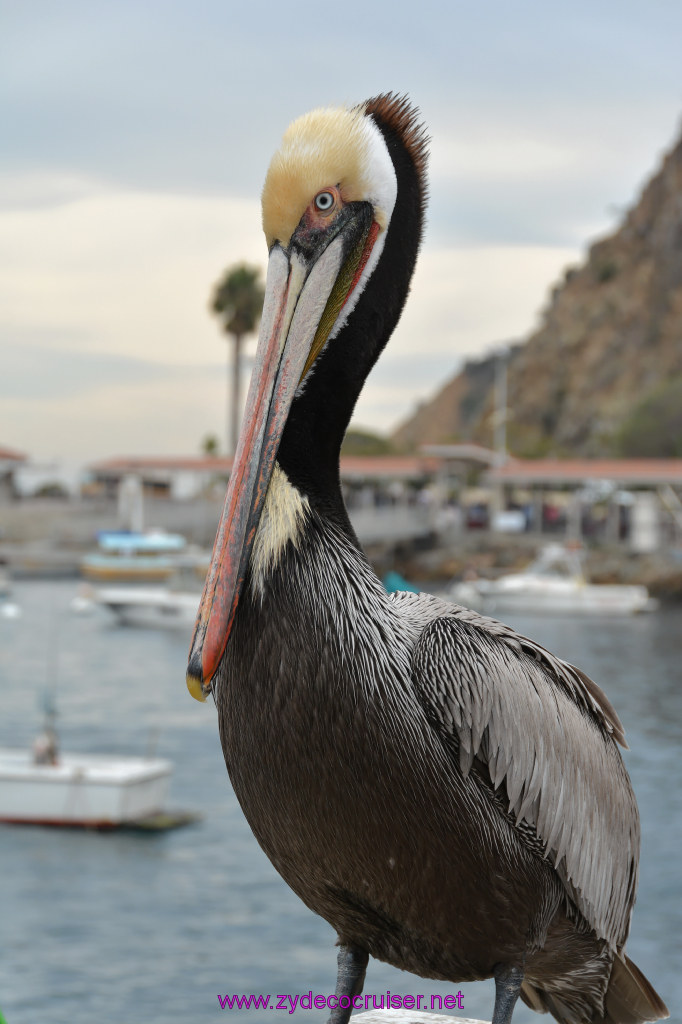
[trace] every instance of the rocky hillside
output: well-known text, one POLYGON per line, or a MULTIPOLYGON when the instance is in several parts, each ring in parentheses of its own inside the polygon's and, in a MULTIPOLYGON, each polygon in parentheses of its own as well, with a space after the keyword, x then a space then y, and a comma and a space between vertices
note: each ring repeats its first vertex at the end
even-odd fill
MULTIPOLYGON (((528 457, 552 454, 592 456, 614 454, 682 455, 682 439, 675 425, 657 421, 656 409, 672 408, 679 414, 677 396, 682 390, 682 138, 616 232, 591 246, 585 265, 570 269, 553 292, 539 329, 510 353, 508 380, 508 447, 514 454, 528 457), (650 432, 643 441, 645 418, 650 432)), ((492 446, 494 355, 468 364, 393 434, 396 446, 411 448, 420 443, 468 439, 492 446)))

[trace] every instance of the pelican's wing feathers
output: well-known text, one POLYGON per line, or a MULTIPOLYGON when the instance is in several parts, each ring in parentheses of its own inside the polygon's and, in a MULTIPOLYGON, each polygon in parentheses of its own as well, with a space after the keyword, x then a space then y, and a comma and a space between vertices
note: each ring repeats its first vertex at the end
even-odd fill
POLYGON ((426 595, 398 595, 393 603, 422 629, 413 653, 413 682, 428 720, 459 761, 460 769, 467 774, 476 758, 486 764, 493 787, 504 794, 510 813, 522 828, 533 827, 574 903, 596 933, 620 950, 626 939, 636 890, 639 849, 639 819, 635 799, 616 741, 624 742, 622 726, 606 695, 583 673, 500 622, 426 595))

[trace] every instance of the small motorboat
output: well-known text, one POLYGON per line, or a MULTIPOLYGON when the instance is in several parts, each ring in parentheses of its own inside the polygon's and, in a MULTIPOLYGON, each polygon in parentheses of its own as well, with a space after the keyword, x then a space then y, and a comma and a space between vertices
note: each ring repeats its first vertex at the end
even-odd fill
POLYGON ((154 586, 114 586, 96 589, 92 595, 94 602, 111 613, 120 625, 150 628, 191 629, 196 621, 206 567, 205 562, 197 563, 196 559, 189 557, 184 560, 178 560, 174 570, 166 584, 154 586))
POLYGON ((586 581, 579 550, 554 544, 546 547, 535 561, 522 572, 505 575, 495 579, 475 578, 453 584, 447 591, 447 597, 457 603, 486 613, 515 612, 539 614, 580 614, 627 615, 655 610, 658 603, 650 597, 646 587, 639 585, 609 584, 592 584, 586 581))
POLYGON ((76 826, 103 829, 141 824, 150 818, 164 814, 172 768, 171 763, 165 759, 86 754, 58 754, 54 760, 37 758, 35 751, 0 747, 0 822, 60 826, 76 826))
POLYGON ((121 828, 161 831, 198 821, 198 816, 190 812, 167 810, 166 804, 173 767, 169 760, 153 757, 120 756, 109 754, 69 753, 61 752, 55 723, 57 714, 54 696, 49 692, 44 695, 44 725, 29 749, 0 748, 0 823, 87 828, 103 830, 121 828))
POLYGON ((201 596, 200 592, 175 591, 167 587, 121 587, 99 588, 95 593, 95 602, 110 612, 120 625, 148 628, 189 628, 194 625, 198 611, 201 596))

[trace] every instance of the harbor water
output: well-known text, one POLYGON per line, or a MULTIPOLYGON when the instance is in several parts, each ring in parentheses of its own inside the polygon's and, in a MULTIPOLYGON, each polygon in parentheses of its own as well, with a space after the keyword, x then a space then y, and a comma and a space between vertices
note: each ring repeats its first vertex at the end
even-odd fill
MULTIPOLYGON (((325 1010, 221 1009, 219 995, 264 995, 329 994, 335 989, 335 934, 287 889, 255 842, 231 790, 220 748, 215 708, 192 701, 183 683, 189 633, 125 629, 108 622, 102 612, 79 617, 68 610, 77 586, 74 582, 17 583, 13 597, 24 612, 20 619, 0 619, 0 746, 29 746, 41 723, 41 704, 47 687, 56 694, 61 748, 71 751, 137 755, 151 752, 174 761, 170 806, 200 812, 203 820, 189 827, 161 834, 107 833, 0 825, 0 1008, 9 1024, 167 1024, 172 1021, 194 1024, 237 1017, 251 1024, 325 1020, 325 1010)), ((634 618, 509 618, 514 626, 588 672, 606 691, 624 723, 631 749, 624 753, 641 809, 643 832, 639 894, 627 951, 669 1004, 673 1020, 682 1020, 682 757, 682 608, 634 618)), ((461 986, 433 983, 370 961, 365 993, 462 995, 459 1015, 490 1020, 493 1001, 492 982, 461 986)), ((514 1024, 542 1020, 520 1004, 514 1024)))

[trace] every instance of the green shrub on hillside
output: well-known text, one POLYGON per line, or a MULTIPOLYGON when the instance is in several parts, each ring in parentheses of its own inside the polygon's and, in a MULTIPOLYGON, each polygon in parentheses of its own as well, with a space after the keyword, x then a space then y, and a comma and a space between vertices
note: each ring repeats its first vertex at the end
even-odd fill
POLYGON ((682 377, 676 377, 655 389, 637 403, 623 424, 616 439, 616 449, 621 456, 667 458, 682 457, 682 377))

